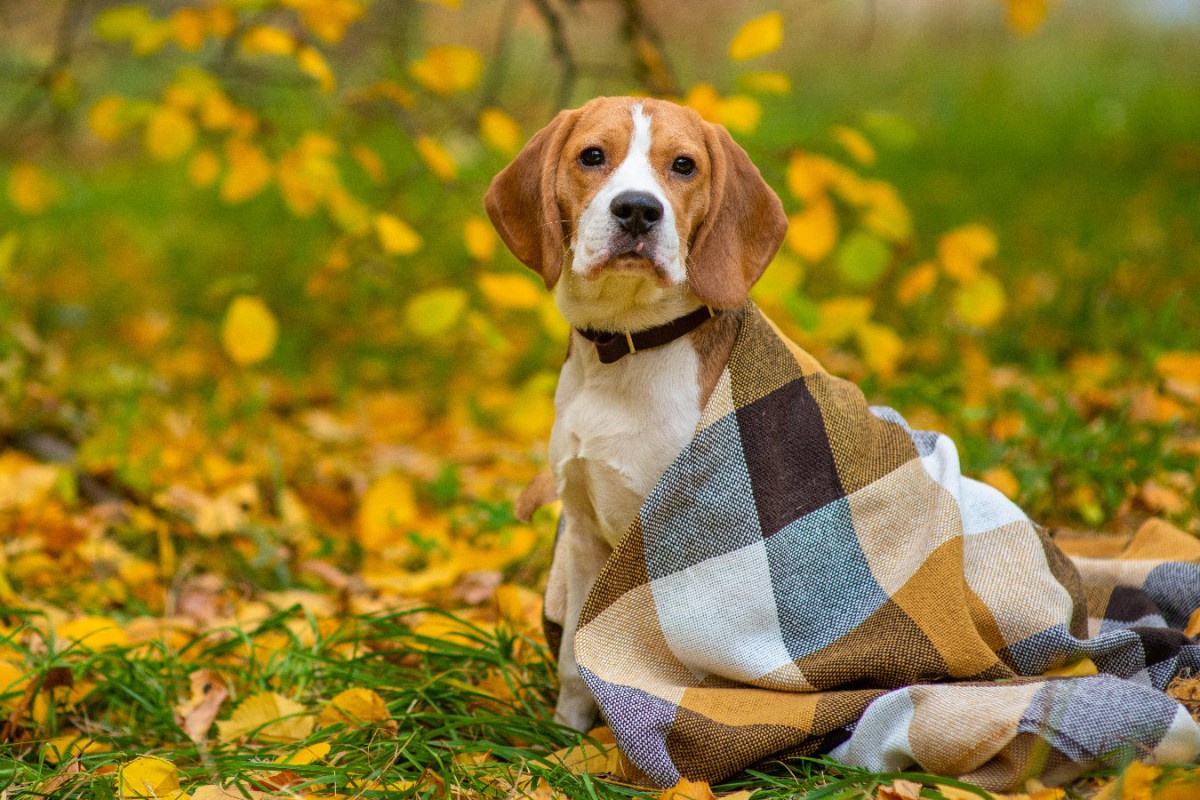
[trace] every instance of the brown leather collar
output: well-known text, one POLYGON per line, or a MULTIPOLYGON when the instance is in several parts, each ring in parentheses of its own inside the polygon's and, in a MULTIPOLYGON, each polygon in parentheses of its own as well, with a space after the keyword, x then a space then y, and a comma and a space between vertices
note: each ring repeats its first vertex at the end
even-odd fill
POLYGON ((627 330, 618 332, 598 331, 587 329, 576 329, 580 335, 594 343, 600 362, 606 364, 614 363, 629 354, 662 346, 678 339, 695 329, 719 312, 709 306, 702 306, 688 314, 661 325, 633 333, 627 330))

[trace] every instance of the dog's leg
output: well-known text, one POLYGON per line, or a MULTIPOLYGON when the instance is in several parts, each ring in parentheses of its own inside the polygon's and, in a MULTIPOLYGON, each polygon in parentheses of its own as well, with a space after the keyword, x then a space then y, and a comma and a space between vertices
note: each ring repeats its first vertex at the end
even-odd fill
POLYGON ((580 675, 574 651, 574 640, 582 608, 600 571, 612 550, 586 519, 570 514, 564 508, 565 524, 555 558, 565 558, 564 568, 566 587, 566 610, 559 656, 560 693, 555 712, 555 721, 581 731, 588 731, 595 722, 598 710, 591 692, 580 675))

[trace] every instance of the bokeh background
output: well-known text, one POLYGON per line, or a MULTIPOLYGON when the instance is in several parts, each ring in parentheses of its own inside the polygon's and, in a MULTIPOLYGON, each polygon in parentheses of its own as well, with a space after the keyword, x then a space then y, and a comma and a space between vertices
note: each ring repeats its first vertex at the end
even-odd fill
MULTIPOLYGON (((833 372, 859 382, 868 396, 957 439, 965 465, 1054 527, 1127 530, 1153 515, 1200 533, 1200 7, 1187 0, 816 0, 786 3, 744 0, 199 0, 195 1, 7 0, 0 4, 0 603, 6 631, 28 630, 30 612, 67 642, 143 618, 161 620, 113 646, 131 646, 172 618, 189 633, 265 619, 297 602, 324 620, 426 604, 533 631, 555 518, 552 506, 524 525, 513 516, 513 497, 543 467, 553 391, 568 332, 539 281, 504 251, 484 217, 481 198, 491 178, 556 111, 604 93, 674 97, 729 127, 782 198, 793 221, 786 245, 754 293, 762 307, 833 372)), ((26 644, 7 660, 11 702, 41 651, 26 644)), ((118 682, 92 691, 92 715, 117 714, 122 688, 118 682)), ((261 689, 295 679, 291 671, 249 671, 261 689)), ((48 703, 29 736, 60 735, 48 703)), ((173 661, 163 690, 167 698, 188 670, 173 661)), ((438 639, 454 624, 431 615, 423 632, 438 639)), ((544 670, 526 682, 543 694, 552 683, 544 670)))

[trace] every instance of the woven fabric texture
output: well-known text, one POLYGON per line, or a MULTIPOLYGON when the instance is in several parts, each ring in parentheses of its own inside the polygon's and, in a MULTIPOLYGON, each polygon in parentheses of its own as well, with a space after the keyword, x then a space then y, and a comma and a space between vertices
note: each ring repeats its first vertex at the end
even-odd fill
POLYGON ((1137 758, 1158 762, 1190 760, 1200 752, 1200 727, 1162 689, 1180 669, 1200 667, 1200 649, 1181 630, 1200 603, 1200 566, 1157 559, 1155 541, 1185 535, 1165 526, 1152 530, 1133 559, 1068 558, 1045 532, 999 491, 962 475, 954 443, 938 433, 912 430, 894 410, 869 406, 856 386, 831 376, 750 305, 734 349, 692 440, 659 481, 601 573, 583 610, 575 642, 577 661, 634 775, 666 787, 681 777, 717 781, 772 756, 829 752, 844 762, 882 771, 912 767, 971 780, 994 791, 1013 788, 1033 776, 1050 783, 1068 780, 1085 768, 1137 758), (1046 672, 1093 663, 1099 675, 1047 679, 1046 672))

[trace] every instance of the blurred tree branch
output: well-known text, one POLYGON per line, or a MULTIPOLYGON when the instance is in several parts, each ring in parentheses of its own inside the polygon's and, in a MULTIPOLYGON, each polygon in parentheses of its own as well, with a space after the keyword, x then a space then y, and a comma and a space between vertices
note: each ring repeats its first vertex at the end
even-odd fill
POLYGON ((567 40, 564 20, 561 14, 550 5, 549 0, 531 0, 532 4, 542 18, 547 28, 553 53, 559 64, 561 75, 556 97, 556 107, 563 108, 568 106, 578 75, 578 67, 572 50, 567 40))
MULTIPOLYGON (((55 41, 53 53, 47 65, 40 70, 24 94, 16 101, 3 125, 0 125, 0 145, 6 149, 14 147, 22 137, 25 128, 41 104, 47 100, 57 81, 62 79, 73 57, 76 32, 88 0, 65 0, 60 18, 55 30, 55 41)), ((58 131, 66 117, 59 111, 54 111, 53 130, 58 131)))
POLYGON ((648 20, 638 0, 621 0, 624 14, 623 35, 631 51, 634 75, 652 94, 678 96, 683 94, 679 81, 665 54, 661 37, 656 29, 648 20))

